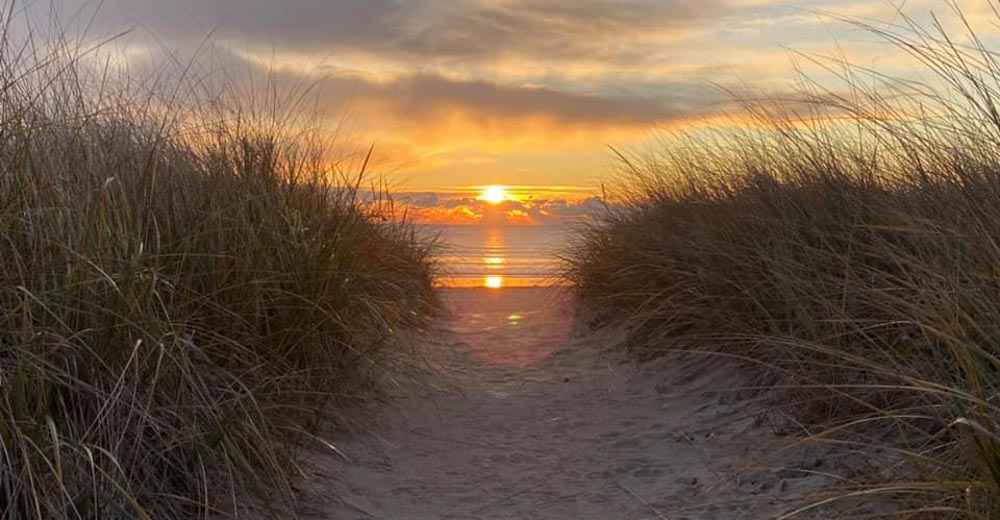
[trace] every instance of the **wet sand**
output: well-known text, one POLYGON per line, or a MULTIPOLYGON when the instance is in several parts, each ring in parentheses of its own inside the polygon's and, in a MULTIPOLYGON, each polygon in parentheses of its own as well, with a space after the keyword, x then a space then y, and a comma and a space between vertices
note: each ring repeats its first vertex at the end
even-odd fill
POLYGON ((452 316, 442 324, 439 339, 426 349, 433 384, 400 383, 388 400, 347 414, 366 429, 351 434, 335 427, 324 433, 340 451, 314 449, 307 454, 297 513, 305 518, 368 519, 772 519, 795 508, 807 494, 820 493, 836 481, 830 475, 824 449, 778 431, 761 398, 731 390, 746 384, 741 371, 718 360, 668 358, 639 366, 614 353, 621 334, 612 329, 594 330, 573 323, 577 311, 561 289, 446 290, 444 295, 452 316))

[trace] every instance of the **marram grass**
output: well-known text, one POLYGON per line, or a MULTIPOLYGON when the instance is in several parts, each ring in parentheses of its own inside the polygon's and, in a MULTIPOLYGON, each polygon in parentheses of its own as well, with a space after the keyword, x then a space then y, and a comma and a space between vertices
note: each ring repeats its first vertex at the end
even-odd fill
POLYGON ((900 518, 996 518, 1000 513, 1000 160, 1000 65, 988 42, 998 35, 949 35, 938 28, 928 31, 906 19, 890 31, 866 26, 926 66, 932 74, 921 81, 896 81, 845 63, 819 62, 846 80, 840 87, 809 87, 791 108, 770 102, 747 102, 743 130, 682 136, 654 151, 624 155, 616 204, 583 232, 568 261, 568 274, 582 298, 627 321, 632 349, 641 356, 654 356, 671 349, 704 349, 756 362, 786 387, 784 402, 800 403, 785 409, 816 439, 833 440, 866 453, 886 470, 857 482, 841 494, 872 500, 880 494, 898 496, 900 518))
POLYGON ((315 411, 333 398, 355 392, 385 366, 388 354, 405 347, 404 332, 421 329, 434 311, 426 247, 409 227, 383 219, 379 206, 362 201, 356 185, 337 182, 342 175, 284 113, 274 95, 248 99, 195 87, 161 93, 141 90, 82 63, 84 56, 58 49, 42 57, 30 37, 19 42, 10 37, 0 52, 0 518, 190 518, 233 514, 249 495, 263 502, 289 497, 297 435, 313 426, 315 411))

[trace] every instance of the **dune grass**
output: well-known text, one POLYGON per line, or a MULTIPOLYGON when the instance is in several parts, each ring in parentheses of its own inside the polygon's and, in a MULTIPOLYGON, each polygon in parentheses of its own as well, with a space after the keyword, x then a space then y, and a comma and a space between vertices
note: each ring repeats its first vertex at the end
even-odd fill
POLYGON ((901 518, 996 518, 1000 513, 1000 228, 1000 67, 995 51, 966 24, 966 34, 950 35, 938 25, 927 30, 905 17, 895 27, 859 25, 898 47, 930 72, 921 79, 898 80, 837 61, 815 62, 845 80, 841 86, 809 84, 790 103, 745 100, 738 128, 676 137, 656 150, 622 154, 623 171, 615 205, 583 231, 568 261, 568 272, 583 299, 628 322, 631 348, 640 356, 657 356, 673 349, 702 349, 750 361, 765 369, 768 384, 786 387, 781 396, 787 411, 813 435, 870 454, 886 471, 852 483, 842 494, 882 492, 900 497, 901 518))
POLYGON ((409 226, 383 218, 389 209, 374 203, 342 176, 358 177, 361 166, 347 172, 329 162, 319 133, 301 128, 295 103, 272 88, 259 96, 206 78, 156 89, 134 77, 86 64, 85 48, 13 37, 6 28, 0 55, 0 518, 191 518, 232 514, 253 495, 262 503, 290 497, 295 447, 315 423, 318 409, 332 400, 357 395, 406 343, 406 332, 418 331, 436 311, 428 264, 428 245, 417 239, 409 226))

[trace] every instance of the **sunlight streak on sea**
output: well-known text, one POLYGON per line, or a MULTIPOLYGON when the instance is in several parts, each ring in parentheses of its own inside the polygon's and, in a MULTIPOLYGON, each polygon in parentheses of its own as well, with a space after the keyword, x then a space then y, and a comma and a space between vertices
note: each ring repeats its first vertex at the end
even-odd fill
POLYGON ((425 232, 437 235, 441 245, 435 259, 438 266, 437 285, 445 287, 483 287, 493 289, 517 287, 557 286, 566 284, 560 277, 561 264, 558 255, 564 251, 569 242, 569 230, 567 226, 424 226, 425 232))

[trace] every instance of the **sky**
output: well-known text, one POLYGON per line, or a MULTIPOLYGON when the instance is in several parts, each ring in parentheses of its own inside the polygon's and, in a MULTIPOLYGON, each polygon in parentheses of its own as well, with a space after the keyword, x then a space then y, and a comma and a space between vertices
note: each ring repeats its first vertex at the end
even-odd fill
MULTIPOLYGON (((400 200, 420 219, 474 224, 501 205, 508 223, 535 224, 575 217, 598 205, 601 184, 616 167, 612 149, 635 150, 675 131, 710 124, 731 105, 726 89, 781 92, 789 88, 802 55, 834 55, 885 71, 904 66, 875 37, 835 17, 892 23, 901 9, 917 18, 949 9, 944 0, 387 0, 108 0, 98 3, 80 0, 54 0, 62 24, 84 29, 91 34, 112 34, 127 27, 132 31, 113 44, 130 67, 155 67, 166 51, 180 57, 210 55, 212 62, 225 68, 275 73, 285 84, 314 85, 315 109, 360 152, 373 144, 376 169, 387 175, 400 200), (502 205, 483 200, 481 186, 511 186, 502 205)), ((989 0, 960 0, 963 7, 975 20, 989 18, 989 0)))

